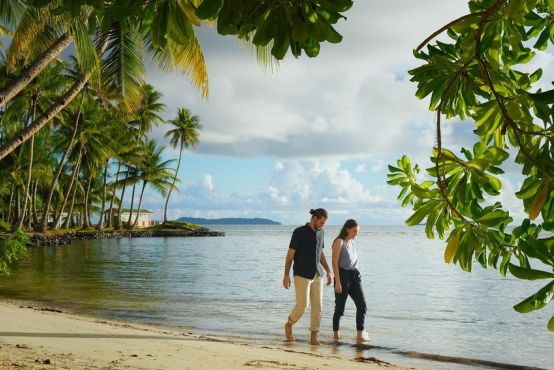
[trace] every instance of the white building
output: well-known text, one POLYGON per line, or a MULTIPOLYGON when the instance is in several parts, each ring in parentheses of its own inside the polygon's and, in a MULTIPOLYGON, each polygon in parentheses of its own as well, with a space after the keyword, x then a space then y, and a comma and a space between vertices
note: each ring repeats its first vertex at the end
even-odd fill
MULTIPOLYGON (((154 221, 152 220, 153 212, 148 210, 142 209, 138 213, 138 219, 135 227, 140 228, 148 227, 154 225, 154 221)), ((121 209, 121 215, 120 220, 122 224, 126 224, 129 219, 130 209, 121 209)), ((131 216, 131 222, 130 220, 131 226, 134 222, 137 214, 137 210, 133 209, 131 216)), ((118 209, 112 209, 112 214, 115 220, 118 216, 118 209)), ((105 212, 105 220, 107 221, 109 214, 110 209, 105 212)))

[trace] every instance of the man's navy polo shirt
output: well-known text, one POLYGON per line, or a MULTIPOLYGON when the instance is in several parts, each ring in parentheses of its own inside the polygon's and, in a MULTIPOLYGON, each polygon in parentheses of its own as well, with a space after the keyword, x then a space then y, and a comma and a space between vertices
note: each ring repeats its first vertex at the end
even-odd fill
POLYGON ((306 225, 296 228, 292 235, 289 247, 290 248, 295 250, 293 269, 293 275, 297 275, 309 279, 313 279, 317 271, 322 277, 324 274, 323 269, 320 263, 320 258, 324 244, 324 233, 322 228, 316 231, 313 230, 308 223, 306 225))

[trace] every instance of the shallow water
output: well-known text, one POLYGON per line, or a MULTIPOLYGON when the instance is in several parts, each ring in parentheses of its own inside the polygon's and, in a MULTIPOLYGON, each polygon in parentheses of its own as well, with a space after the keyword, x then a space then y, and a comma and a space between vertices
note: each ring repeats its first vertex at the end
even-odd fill
MULTIPOLYGON (((228 236, 208 238, 144 238, 76 241, 70 246, 32 248, 28 259, 17 264, 11 277, 0 280, 0 297, 38 301, 68 310, 108 318, 171 326, 184 331, 194 330, 211 333, 235 334, 278 344, 282 338, 282 325, 293 305, 294 293, 281 288, 284 259, 293 226, 217 226, 213 229, 225 230, 228 236)), ((513 311, 512 306, 539 289, 542 283, 501 277, 497 270, 483 270, 475 263, 473 273, 462 272, 457 266, 447 266, 442 260, 444 242, 426 239, 423 230, 418 228, 363 226, 356 241, 368 309, 366 325, 374 347, 356 347, 351 345, 355 332, 355 307, 350 299, 340 326, 346 344, 338 346, 323 346, 319 351, 388 359, 394 362, 445 369, 470 367, 450 363, 406 358, 405 353, 410 351, 554 369, 554 334, 547 331, 546 324, 553 313, 553 303, 540 311, 523 315, 513 311)), ((331 323, 334 298, 332 286, 324 288, 324 311, 321 337, 325 343, 331 343, 331 323)), ((303 340, 308 336, 309 312, 295 326, 295 336, 303 340)), ((337 227, 327 226, 325 255, 330 262, 330 245, 338 231, 337 227)), ((309 347, 302 341, 296 345, 309 347)))

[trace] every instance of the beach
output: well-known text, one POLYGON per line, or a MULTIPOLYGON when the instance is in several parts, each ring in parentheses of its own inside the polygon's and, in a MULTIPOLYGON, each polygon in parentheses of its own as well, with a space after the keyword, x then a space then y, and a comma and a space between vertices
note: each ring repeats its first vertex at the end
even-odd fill
POLYGON ((302 342, 278 345, 256 344, 244 338, 225 336, 208 336, 193 332, 181 333, 159 327, 126 323, 70 314, 54 309, 8 301, 0 301, 0 369, 7 369, 211 369, 347 369, 405 369, 377 359, 324 354, 302 342))

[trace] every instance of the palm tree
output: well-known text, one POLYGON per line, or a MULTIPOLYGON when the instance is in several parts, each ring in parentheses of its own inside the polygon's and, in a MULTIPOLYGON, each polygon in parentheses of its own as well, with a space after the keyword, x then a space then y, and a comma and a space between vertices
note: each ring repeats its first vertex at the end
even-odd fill
POLYGON ((164 210, 164 217, 163 224, 167 223, 167 209, 169 200, 173 189, 174 189, 180 167, 183 150, 190 147, 196 147, 199 141, 199 132, 202 128, 202 126, 199 122, 199 117, 191 114, 190 110, 182 108, 180 108, 175 119, 169 121, 169 123, 175 127, 166 133, 165 138, 170 137, 170 143, 174 149, 179 145, 179 157, 172 184, 169 190, 166 200, 164 210))
MULTIPOLYGON (((147 7, 154 11, 154 22, 148 17, 135 17, 147 8, 140 1, 129 6, 137 7, 144 6, 136 9, 138 13, 130 12, 131 15, 118 19, 110 19, 108 30, 96 37, 97 55, 102 57, 101 70, 106 88, 115 91, 125 105, 133 110, 140 99, 140 90, 144 80, 144 55, 149 54, 156 65, 161 69, 167 71, 181 71, 190 78, 193 85, 201 90, 203 96, 207 96, 208 90, 206 68, 200 46, 191 27, 168 27, 162 31, 159 27, 160 23, 168 24, 168 17, 178 17, 180 24, 190 24, 189 17, 193 17, 193 13, 187 12, 178 2, 163 0, 151 2, 147 7)), ((94 68, 86 70, 81 79, 74 84, 63 96, 29 126, 22 130, 10 140, 0 147, 0 161, 49 122, 76 97, 88 81, 94 68)), ((24 35, 26 40, 31 39, 33 34, 38 36, 43 28, 37 26, 28 30, 24 35)), ((86 23, 77 20, 75 26, 85 27, 86 23)), ((111 12, 104 8, 105 13, 113 16, 116 12, 111 12)), ((107 7, 119 5, 110 3, 107 7)), ((88 60, 89 65, 95 64, 88 60)))
POLYGON ((145 188, 148 185, 163 196, 171 185, 169 180, 174 177, 168 165, 175 160, 169 160, 163 161, 162 156, 163 147, 157 147, 154 140, 149 140, 144 144, 145 148, 145 155, 140 166, 140 172, 137 176, 137 180, 142 180, 142 187, 135 219, 131 227, 132 229, 136 226, 140 212, 145 188))

